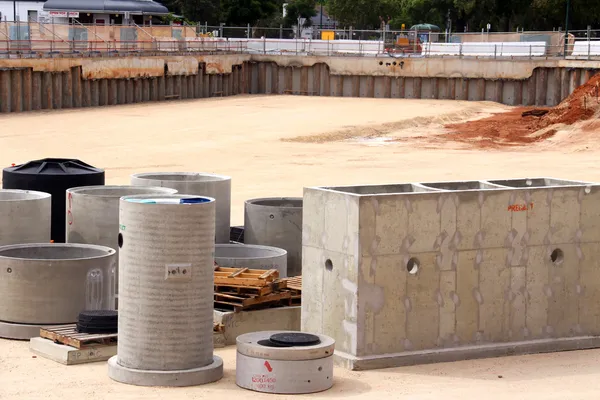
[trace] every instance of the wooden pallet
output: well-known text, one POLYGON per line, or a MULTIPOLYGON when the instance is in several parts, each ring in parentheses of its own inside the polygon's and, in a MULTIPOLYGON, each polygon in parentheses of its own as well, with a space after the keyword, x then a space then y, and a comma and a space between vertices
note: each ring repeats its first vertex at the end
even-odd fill
POLYGON ((107 345, 116 343, 118 334, 97 334, 79 333, 76 329, 76 324, 64 325, 52 326, 40 329, 40 336, 43 338, 49 339, 55 342, 77 348, 78 349, 82 349, 92 345, 107 345))
POLYGON ((215 286, 233 286, 256 287, 261 288, 278 279, 280 273, 275 269, 267 270, 263 270, 244 268, 228 268, 216 266, 214 270, 214 282, 215 286))
POLYGON ((291 301, 291 292, 287 291, 282 291, 280 292, 272 293, 262 296, 258 296, 239 294, 235 295, 223 293, 214 293, 215 301, 215 306, 219 308, 233 309, 236 312, 270 306, 279 305, 283 302, 289 304, 291 301))
POLYGON ((214 291, 216 293, 243 294, 262 296, 287 288, 287 282, 280 280, 276 280, 278 281, 271 282, 262 287, 250 286, 228 285, 214 285, 214 291))
POLYGON ((302 276, 297 276, 295 277, 285 278, 286 283, 286 287, 297 291, 301 291, 302 289, 302 276))

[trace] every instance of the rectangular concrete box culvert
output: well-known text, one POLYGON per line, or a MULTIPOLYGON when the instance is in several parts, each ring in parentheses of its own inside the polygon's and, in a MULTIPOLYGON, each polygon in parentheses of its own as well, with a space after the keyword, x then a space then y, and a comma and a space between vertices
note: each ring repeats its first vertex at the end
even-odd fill
POLYGON ((586 348, 600 344, 600 326, 596 316, 600 314, 600 270, 596 264, 600 256, 600 184, 545 178, 458 182, 304 188, 302 331, 321 333, 335 338, 337 362, 351 369, 367 369, 509 354, 586 348))

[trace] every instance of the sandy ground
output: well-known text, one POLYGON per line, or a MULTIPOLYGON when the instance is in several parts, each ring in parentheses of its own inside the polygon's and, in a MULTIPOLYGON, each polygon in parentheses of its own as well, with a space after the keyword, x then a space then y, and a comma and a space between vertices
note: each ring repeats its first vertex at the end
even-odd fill
MULTIPOLYGON (((591 142, 598 129, 562 129, 549 141, 511 149, 481 150, 464 143, 456 143, 444 136, 443 125, 486 116, 509 109, 497 104, 448 101, 246 96, 230 98, 0 116, 0 161, 4 165, 45 157, 74 157, 107 170, 107 184, 127 184, 131 173, 147 171, 202 171, 233 176, 232 223, 243 224, 243 201, 250 198, 265 196, 301 196, 304 186, 549 176, 567 179, 600 181, 600 170, 596 168, 600 146, 591 142)), ((432 399, 598 399, 600 391, 600 350, 473 361, 364 372, 353 372, 337 369, 333 390, 313 396, 319 398, 432 399)), ((222 382, 201 387, 180 389, 137 388, 109 381, 104 363, 66 367, 30 354, 26 343, 0 340, 0 399, 152 399, 253 398, 272 397, 238 390, 234 383, 235 349, 229 348, 215 351, 225 359, 226 375, 222 382)))

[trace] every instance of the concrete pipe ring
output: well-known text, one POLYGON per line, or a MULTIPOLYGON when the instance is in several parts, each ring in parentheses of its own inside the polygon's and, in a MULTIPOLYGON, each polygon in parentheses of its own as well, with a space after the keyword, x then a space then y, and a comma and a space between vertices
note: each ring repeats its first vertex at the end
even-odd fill
POLYGON ((216 222, 215 243, 229 243, 230 233, 231 193, 231 177, 227 176, 207 173, 189 172, 150 172, 131 175, 131 184, 135 186, 154 186, 167 187, 175 189, 182 194, 210 197, 216 199, 216 222))
POLYGON ((16 339, 28 339, 39 335, 40 326, 75 323, 80 312, 84 310, 107 310, 114 309, 113 273, 116 262, 116 250, 103 246, 76 244, 57 244, 43 243, 33 244, 12 245, 0 247, 0 272, 4 272, 0 278, 0 333, 0 337, 16 339))
POLYGON ((0 191, 0 246, 17 244, 50 242, 51 234, 51 195, 43 192, 12 189, 4 189, 0 191))
POLYGON ((323 391, 333 387, 333 358, 335 341, 326 335, 284 331, 264 331, 240 335, 237 339, 236 370, 236 385, 253 391, 282 394, 303 394, 323 391))

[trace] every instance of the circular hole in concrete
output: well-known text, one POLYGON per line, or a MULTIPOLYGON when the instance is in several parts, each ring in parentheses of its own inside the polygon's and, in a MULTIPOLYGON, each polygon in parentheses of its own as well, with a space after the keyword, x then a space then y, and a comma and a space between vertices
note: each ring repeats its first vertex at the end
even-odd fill
POLYGON ((119 233, 118 236, 118 247, 121 248, 122 248, 123 244, 123 237, 121 233, 119 233))
POLYGON ((392 64, 395 66, 397 65, 397 62, 394 61, 392 64))
POLYGON ((407 271, 411 274, 415 275, 418 271, 419 267, 420 264, 418 259, 414 258, 411 258, 407 263, 407 271))
POLYGON ((333 265, 331 260, 329 259, 327 259, 325 263, 325 267, 327 269, 325 270, 332 271, 333 265))
POLYGON ((320 367, 322 366, 318 367, 318 371, 322 371, 322 367, 320 367))
POLYGON ((551 261, 556 265, 561 265, 564 260, 564 254, 562 250, 557 248, 558 249, 554 249, 550 257, 551 261))
POLYGON ((7 268, 7 273, 12 273, 12 269, 11 268, 7 268))
POLYGON ((379 65, 383 65, 383 62, 381 61, 380 60, 379 65))

